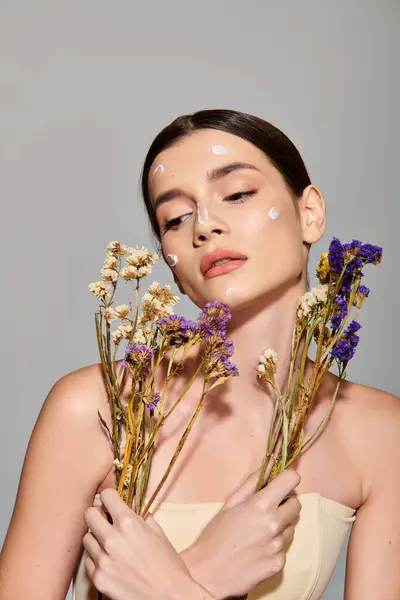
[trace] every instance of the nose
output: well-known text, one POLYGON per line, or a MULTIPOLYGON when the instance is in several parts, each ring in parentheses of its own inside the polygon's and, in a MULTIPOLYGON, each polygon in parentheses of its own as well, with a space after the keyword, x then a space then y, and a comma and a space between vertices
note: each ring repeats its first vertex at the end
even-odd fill
POLYGON ((195 221, 193 233, 193 242, 195 246, 200 246, 213 238, 224 234, 229 233, 229 225, 215 214, 209 214, 207 207, 201 211, 198 206, 195 217, 195 221))

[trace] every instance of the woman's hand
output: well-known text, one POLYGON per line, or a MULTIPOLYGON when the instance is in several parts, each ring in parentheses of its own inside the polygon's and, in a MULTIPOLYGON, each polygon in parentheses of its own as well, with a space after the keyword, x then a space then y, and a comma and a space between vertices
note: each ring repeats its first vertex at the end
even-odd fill
POLYGON ((83 544, 88 554, 84 565, 90 579, 98 590, 113 600, 157 600, 161 598, 171 600, 186 599, 211 600, 212 596, 196 582, 192 579, 184 562, 167 539, 162 529, 150 515, 144 520, 125 504, 116 490, 109 488, 101 492, 100 497, 102 503, 112 518, 112 524, 108 520, 102 507, 91 507, 86 509, 84 517, 90 531, 83 537, 83 544))
POLYGON ((295 496, 280 505, 286 497, 300 483, 300 476, 294 470, 286 470, 278 476, 266 487, 258 493, 253 494, 259 475, 259 471, 251 475, 231 496, 220 511, 205 528, 196 542, 181 554, 194 579, 207 589, 215 598, 224 598, 245 594, 262 581, 276 574, 284 567, 286 560, 286 550, 294 535, 294 525, 300 512, 301 504, 295 496))

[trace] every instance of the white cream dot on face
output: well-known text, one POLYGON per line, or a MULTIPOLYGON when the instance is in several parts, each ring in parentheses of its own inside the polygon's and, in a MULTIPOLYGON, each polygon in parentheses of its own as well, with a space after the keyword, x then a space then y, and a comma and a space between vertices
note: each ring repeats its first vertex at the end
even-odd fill
POLYGON ((233 294, 237 292, 237 289, 232 287, 231 287, 226 290, 226 296, 228 297, 233 294))
POLYGON ((154 177, 158 172, 161 174, 164 172, 164 166, 161 164, 160 164, 154 169, 153 174, 154 177))
POLYGON ((207 206, 204 209, 204 213, 202 216, 200 213, 200 207, 198 202, 197 204, 197 220, 199 224, 203 224, 209 219, 207 206))
POLYGON ((171 267, 175 267, 178 262, 178 258, 176 254, 168 254, 167 257, 167 262, 171 267))
POLYGON ((271 208, 268 213, 268 215, 271 219, 275 220, 279 215, 280 214, 278 210, 274 207, 271 207, 271 208))
POLYGON ((212 153, 216 155, 222 155, 230 153, 230 149, 229 147, 224 145, 219 145, 217 144, 212 146, 212 153))

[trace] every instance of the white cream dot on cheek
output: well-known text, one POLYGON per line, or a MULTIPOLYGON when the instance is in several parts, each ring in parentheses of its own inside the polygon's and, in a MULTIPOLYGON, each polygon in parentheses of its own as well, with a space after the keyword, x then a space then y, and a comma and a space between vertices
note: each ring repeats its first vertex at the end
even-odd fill
POLYGON ((237 292, 237 289, 232 287, 231 287, 226 290, 226 296, 228 297, 237 292))
POLYGON ((167 262, 171 267, 175 267, 178 262, 178 258, 176 254, 168 254, 167 257, 167 262))
POLYGON ((279 212, 275 207, 271 207, 271 208, 268 212, 268 216, 272 219, 274 220, 278 217, 280 213, 279 212))
POLYGON ((159 172, 161 175, 164 171, 164 166, 161 164, 160 164, 154 169, 153 173, 153 177, 159 172))
POLYGON ((216 155, 222 155, 230 153, 230 149, 228 146, 220 145, 217 144, 212 146, 212 153, 216 155))

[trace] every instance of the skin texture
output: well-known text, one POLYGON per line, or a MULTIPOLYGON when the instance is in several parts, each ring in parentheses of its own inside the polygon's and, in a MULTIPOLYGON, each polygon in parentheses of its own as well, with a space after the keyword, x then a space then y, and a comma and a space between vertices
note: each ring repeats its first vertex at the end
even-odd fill
MULTIPOLYGON (((180 289, 199 307, 211 299, 229 303, 233 314, 227 335, 235 344, 234 358, 241 375, 209 394, 197 423, 159 498, 174 501, 225 501, 241 488, 241 502, 218 513, 194 545, 181 555, 192 576, 193 596, 199 591, 194 580, 216 597, 232 586, 229 565, 234 561, 238 578, 234 586, 252 585, 238 577, 251 562, 264 564, 270 538, 263 536, 265 546, 257 551, 257 532, 260 526, 260 509, 246 486, 245 478, 259 468, 271 415, 268 393, 258 382, 253 371, 259 356, 267 347, 276 349, 279 358, 278 381, 282 381, 288 363, 295 302, 305 292, 308 245, 320 240, 325 228, 325 210, 321 192, 314 186, 307 186, 301 197, 294 200, 278 171, 256 147, 234 136, 218 131, 218 143, 230 147, 230 155, 214 155, 210 150, 216 139, 214 130, 198 131, 159 155, 151 169, 162 163, 165 172, 149 179, 152 200, 172 188, 181 188, 181 194, 157 209, 157 219, 163 231, 167 220, 176 219, 177 227, 162 233, 162 254, 176 254, 180 259, 173 272, 180 289), (227 247, 248 256, 244 267, 226 275, 204 281, 200 271, 201 258, 210 250, 227 247), (207 180, 207 171, 242 160, 258 168, 234 172, 211 182, 207 180), (216 582, 212 562, 227 531, 231 536, 225 552, 218 553, 220 579, 216 582), (198 223, 196 205, 208 210, 208 220, 198 223), (281 213, 275 221, 267 216, 272 206, 281 213), (241 293, 225 295, 228 288, 235 288, 241 293)), ((14 511, 0 559, 0 595, 3 600, 63 600, 87 529, 85 510, 92 505, 93 494, 115 486, 111 447, 98 422, 97 409, 111 421, 99 364, 80 369, 61 378, 53 387, 45 401, 29 443, 14 511)), ((400 411, 398 398, 381 391, 346 381, 342 386, 328 427, 317 441, 292 467, 301 476, 301 482, 291 481, 294 493, 316 492, 359 511, 351 534, 347 564, 345 600, 394 600, 400 596, 398 561, 400 554, 399 502, 400 498, 400 411)), ((200 382, 196 381, 183 406, 163 427, 154 455, 148 493, 155 490, 198 399, 200 382)), ((322 384, 307 423, 306 436, 314 431, 325 413, 337 380, 329 373, 322 384)), ((150 533, 158 535, 147 522, 148 542, 140 545, 140 556, 148 557, 159 551, 163 556, 171 550, 160 535, 158 547, 150 533)), ((189 356, 188 365, 166 399, 166 411, 186 382, 197 356, 189 356)), ((116 547, 107 556, 116 556, 129 539, 119 528, 116 547)), ((107 553, 107 537, 117 526, 111 524, 102 546, 107 553)), ((174 563, 184 578, 188 574, 180 561, 174 563)), ((254 585, 261 573, 250 573, 254 585)), ((277 521, 269 512, 265 523, 277 521)), ((133 598, 137 585, 125 598, 133 598)), ((104 520, 99 511, 93 517, 104 520)), ((163 381, 160 371, 156 385, 163 381)))

